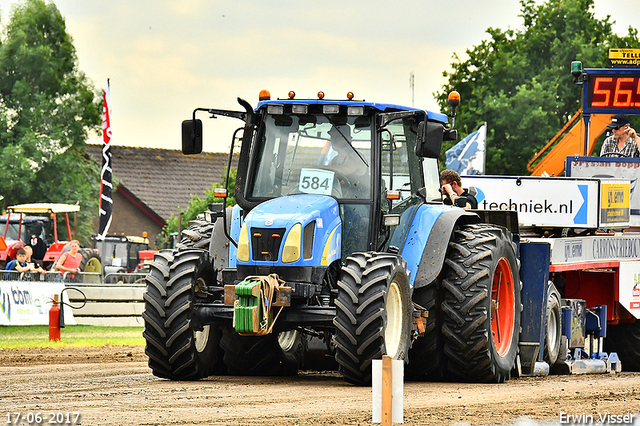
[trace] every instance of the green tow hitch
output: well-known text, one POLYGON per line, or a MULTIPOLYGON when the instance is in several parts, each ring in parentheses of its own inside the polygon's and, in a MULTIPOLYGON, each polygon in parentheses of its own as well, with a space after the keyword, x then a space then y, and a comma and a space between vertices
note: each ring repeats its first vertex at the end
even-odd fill
POLYGON ((284 282, 278 278, 276 274, 265 276, 256 276, 248 277, 237 285, 225 285, 225 304, 234 304, 234 317, 233 322, 235 330, 242 335, 264 335, 272 332, 273 326, 284 306, 290 306, 291 298, 291 287, 282 285, 284 282), (273 307, 281 307, 274 319, 273 312, 273 307))

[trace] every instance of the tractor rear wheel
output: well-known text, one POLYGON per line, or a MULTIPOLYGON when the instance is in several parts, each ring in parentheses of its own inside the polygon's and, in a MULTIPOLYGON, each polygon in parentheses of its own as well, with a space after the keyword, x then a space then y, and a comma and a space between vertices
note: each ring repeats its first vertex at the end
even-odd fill
POLYGON ((546 316, 546 322, 545 345, 543 355, 544 360, 551 367, 557 362, 561 346, 561 340, 562 332, 561 328, 562 324, 561 313, 561 308, 560 304, 561 298, 560 294, 553 283, 549 282, 547 297, 546 316))
POLYGON ((101 260, 100 256, 96 250, 89 248, 84 248, 80 250, 82 257, 79 265, 79 269, 83 272, 102 273, 102 267, 101 260))
POLYGON ((456 228, 445 259, 447 270, 443 280, 444 298, 441 308, 444 314, 442 330, 445 341, 444 351, 448 359, 448 368, 451 375, 459 380, 481 382, 502 382, 509 379, 517 356, 521 311, 521 286, 515 248, 511 233, 504 228, 488 224, 473 224, 456 228))
POLYGON ((239 375, 262 376, 294 376, 302 366, 302 362, 306 348, 306 339, 302 332, 295 330, 286 331, 278 334, 273 333, 262 336, 241 336, 234 329, 230 328, 223 331, 221 346, 224 351, 224 361, 230 374, 239 375))
POLYGON ((632 323, 622 323, 615 325, 607 325, 607 336, 605 340, 605 346, 607 351, 612 352, 617 352, 624 371, 640 371, 640 319, 632 323))
POLYGON ((216 281, 208 257, 208 252, 194 249, 180 252, 165 250, 158 252, 150 266, 150 272, 146 279, 147 287, 144 295, 145 309, 142 315, 145 323, 143 335, 146 341, 145 352, 149 357, 149 366, 155 376, 175 380, 196 380, 222 371, 219 356, 220 329, 215 325, 195 326, 192 317, 193 313, 192 304, 198 296, 197 286, 216 281))
POLYGON ((338 283, 338 295, 335 300, 336 316, 333 321, 336 328, 334 340, 338 370, 349 383, 364 385, 371 383, 371 364, 373 359, 380 359, 384 354, 396 359, 406 360, 410 342, 410 334, 412 323, 412 307, 410 295, 409 278, 405 262, 400 256, 386 253, 355 253, 347 259, 342 269, 338 283))
POLYGON ((194 248, 198 249, 209 250, 209 247, 214 227, 213 223, 203 220, 198 219, 190 221, 189 220, 188 229, 182 231, 182 236, 180 241, 175 247, 180 251, 186 250, 194 248))
POLYGON ((409 361, 406 370, 406 376, 409 380, 426 381, 440 381, 445 379, 445 365, 443 349, 443 340, 441 334, 441 327, 442 319, 439 315, 438 309, 440 305, 442 296, 438 290, 436 281, 424 286, 413 290, 413 301, 418 305, 427 310, 428 314, 424 335, 416 339, 409 350, 409 361))

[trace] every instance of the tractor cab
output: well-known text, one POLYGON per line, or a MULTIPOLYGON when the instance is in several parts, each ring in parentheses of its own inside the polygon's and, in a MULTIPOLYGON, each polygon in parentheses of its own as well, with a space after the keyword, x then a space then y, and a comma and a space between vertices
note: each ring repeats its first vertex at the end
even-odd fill
MULTIPOLYGON (((307 233, 327 234, 325 242, 335 248, 328 235, 336 229, 338 251, 326 249, 337 254, 333 259, 344 259, 354 252, 383 249, 388 244, 397 219, 394 209, 426 185, 421 157, 415 155, 417 149, 424 150, 430 143, 434 156, 439 153, 447 117, 441 114, 387 104, 371 103, 353 100, 353 94, 349 93, 346 100, 326 100, 321 92, 316 100, 297 100, 293 94, 286 100, 262 100, 255 111, 259 119, 249 162, 245 197, 249 202, 262 203, 273 200, 263 207, 269 211, 274 204, 273 216, 281 220, 281 207, 286 208, 292 216, 291 221, 297 220, 295 212, 303 212, 318 196, 326 199, 328 211, 337 206, 337 214, 328 218, 311 215, 300 223, 303 236, 302 259, 312 259, 315 247, 306 247, 316 239, 307 233), (432 135, 439 131, 440 138, 427 139, 429 129, 432 135), (340 229, 331 227, 334 222, 341 222, 340 229)), ((251 243, 255 260, 264 260, 254 247, 264 243, 257 241, 251 243)), ((257 213, 247 215, 247 220, 261 216, 257 213)), ((318 252, 327 248, 320 246, 318 252)), ((257 222, 256 227, 265 227, 257 222)))
MULTIPOLYGON (((247 113, 213 110, 206 110, 213 115, 217 114, 240 118, 246 121, 235 194, 238 204, 231 227, 231 238, 237 243, 237 264, 240 270, 250 265, 246 273, 266 272, 261 266, 301 266, 324 267, 355 252, 386 249, 399 217, 395 209, 405 210, 410 198, 422 188, 425 195, 435 199, 439 185, 436 168, 425 177, 424 167, 434 169, 443 139, 449 135, 447 115, 395 105, 355 101, 351 92, 345 100, 327 100, 320 91, 317 99, 297 99, 292 91, 287 99, 271 100, 269 92, 263 91, 257 108, 252 111, 246 102, 247 113)), ((183 122, 183 153, 198 153, 202 144, 201 124, 198 119, 183 122)), ((236 258, 232 247, 231 260, 236 258)))
POLYGON ((149 241, 147 237, 147 233, 143 231, 143 236, 107 235, 101 239, 93 238, 93 248, 100 254, 104 271, 105 277, 110 275, 117 278, 119 274, 128 274, 141 271, 145 268, 148 261, 152 260, 155 250, 149 250, 149 241))

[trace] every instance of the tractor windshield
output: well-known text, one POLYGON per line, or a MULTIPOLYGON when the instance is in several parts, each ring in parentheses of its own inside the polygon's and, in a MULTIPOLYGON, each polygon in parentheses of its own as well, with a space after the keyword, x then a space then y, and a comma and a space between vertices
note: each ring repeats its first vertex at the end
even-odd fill
POLYGON ((255 160, 252 179, 251 194, 253 198, 273 198, 292 194, 305 193, 329 195, 341 199, 369 199, 371 195, 371 117, 313 114, 291 115, 267 115, 256 148, 258 152, 253 156, 255 160))
MULTIPOLYGON (((28 243, 33 236, 40 238, 50 244, 52 239, 48 233, 50 227, 51 227, 46 219, 40 220, 36 220, 39 218, 24 218, 20 226, 19 215, 12 215, 6 234, 5 240, 10 241, 17 241, 20 234, 20 239, 25 243, 28 243)), ((5 235, 6 221, 6 215, 0 218, 0 236, 5 235)))

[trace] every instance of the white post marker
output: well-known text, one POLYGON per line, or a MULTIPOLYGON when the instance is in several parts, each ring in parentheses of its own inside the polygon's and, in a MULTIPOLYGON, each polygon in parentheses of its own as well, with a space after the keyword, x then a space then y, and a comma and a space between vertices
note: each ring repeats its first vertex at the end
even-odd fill
POLYGON ((381 360, 373 360, 372 365, 372 422, 387 425, 394 423, 403 423, 403 395, 404 373, 404 362, 401 360, 393 360, 391 357, 384 355, 381 360))

